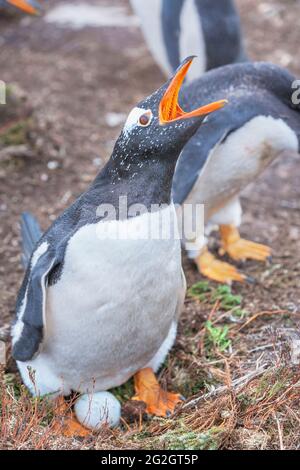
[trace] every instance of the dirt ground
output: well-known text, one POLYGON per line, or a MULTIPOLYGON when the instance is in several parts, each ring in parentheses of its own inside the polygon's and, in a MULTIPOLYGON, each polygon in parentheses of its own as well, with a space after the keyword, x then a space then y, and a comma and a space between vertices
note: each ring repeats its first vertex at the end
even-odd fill
MULTIPOLYGON (((121 125, 108 126, 108 113, 126 113, 142 98, 160 85, 165 80, 151 58, 138 27, 68 29, 45 23, 42 18, 0 18, 0 79, 23 89, 29 106, 34 110, 26 135, 26 144, 31 148, 28 156, 0 162, 0 260, 0 326, 8 325, 13 315, 16 295, 23 273, 20 261, 20 244, 19 223, 20 213, 25 210, 35 214, 44 228, 87 187, 108 157, 121 125)), ((298 155, 285 154, 270 167, 259 180, 245 190, 243 197, 244 218, 241 231, 244 237, 270 245, 274 252, 271 266, 247 261, 241 268, 258 281, 252 285, 234 285, 232 294, 241 295, 245 316, 238 323, 240 331, 226 312, 221 313, 224 323, 229 325, 232 351, 215 359, 219 366, 201 358, 201 349, 194 349, 203 336, 204 321, 219 313, 220 305, 215 306, 207 299, 202 303, 192 296, 188 296, 180 325, 177 344, 162 375, 171 387, 181 389, 189 396, 210 392, 209 385, 227 383, 228 374, 233 379, 249 372, 251 366, 267 364, 271 375, 280 348, 289 332, 296 336, 300 317, 300 164, 298 155), (183 386, 188 374, 192 375, 198 365, 198 378, 189 379, 192 387, 183 386), (270 344, 275 344, 271 355, 270 344), (284 340, 277 340, 282 333, 284 340)), ((287 67, 300 78, 299 33, 300 0, 238 0, 249 56, 255 60, 268 60, 287 67)), ((299 448, 300 415, 296 413, 296 401, 292 396, 293 405, 284 403, 297 416, 287 423, 283 408, 275 407, 265 421, 242 422, 239 413, 234 423, 229 416, 216 422, 212 419, 210 428, 198 424, 202 407, 178 420, 192 433, 223 427, 215 434, 223 437, 212 441, 216 448, 299 448)), ((155 446, 175 448, 173 424, 153 420, 139 435, 135 427, 127 429, 126 440, 121 432, 110 434, 107 441, 94 441, 85 447, 127 447, 139 448, 154 446, 150 436, 156 436, 155 446), (168 433, 167 441, 161 438, 168 433)), ((184 264, 189 286, 202 279, 185 258, 184 264)), ((122 4, 129 8, 127 0, 88 0, 92 5, 122 4)), ((202 408, 210 415, 207 407, 216 405, 215 401, 206 401, 202 408)), ((299 374, 294 371, 287 379, 286 391, 291 385, 290 381, 299 374)), ((77 448, 83 445, 75 442, 61 445, 77 448)), ((63 1, 45 2, 46 8, 63 1)), ((216 403, 223 411, 230 405, 216 403)), ((215 283, 210 283, 210 289, 215 290, 215 283)), ((223 399, 233 400, 228 393, 223 399)))

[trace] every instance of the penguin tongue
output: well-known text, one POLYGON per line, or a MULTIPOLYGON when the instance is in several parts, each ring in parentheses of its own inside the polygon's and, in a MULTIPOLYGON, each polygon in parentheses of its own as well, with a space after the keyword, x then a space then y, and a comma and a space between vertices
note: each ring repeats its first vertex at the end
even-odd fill
POLYGON ((35 8, 31 5, 25 0, 7 0, 8 2, 9 3, 22 10, 30 14, 38 14, 38 12, 36 8, 35 8))
POLYGON ((185 112, 180 106, 178 102, 178 98, 181 87, 194 58, 195 57, 188 57, 180 66, 170 83, 159 105, 159 119, 161 125, 173 122, 179 120, 186 119, 199 116, 206 115, 223 107, 227 102, 227 100, 222 100, 214 102, 189 112, 185 112))

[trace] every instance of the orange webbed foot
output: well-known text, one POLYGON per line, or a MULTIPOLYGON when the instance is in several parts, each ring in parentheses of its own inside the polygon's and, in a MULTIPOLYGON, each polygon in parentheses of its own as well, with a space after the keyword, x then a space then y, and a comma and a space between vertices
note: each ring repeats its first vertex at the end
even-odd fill
POLYGON ((265 245, 249 241, 241 238, 237 228, 232 225, 220 225, 221 243, 221 247, 219 252, 222 256, 226 253, 233 259, 237 261, 243 261, 248 259, 252 260, 261 261, 267 261, 271 256, 271 248, 265 245))
POLYGON ((145 368, 136 373, 134 377, 134 381, 136 394, 133 398, 133 400, 143 401, 146 405, 146 412, 153 415, 163 417, 168 417, 174 412, 176 405, 180 403, 183 399, 179 394, 171 393, 166 391, 161 388, 152 369, 150 368, 145 368))
POLYGON ((73 412, 67 404, 63 396, 56 399, 54 408, 55 422, 53 428, 54 433, 62 435, 66 437, 88 437, 92 432, 80 424, 74 416, 73 412))
POLYGON ((198 270, 201 274, 210 279, 222 283, 230 284, 234 281, 239 282, 244 282, 248 280, 247 276, 240 272, 239 272, 237 268, 233 266, 228 263, 221 261, 215 258, 215 256, 206 249, 195 259, 198 270))

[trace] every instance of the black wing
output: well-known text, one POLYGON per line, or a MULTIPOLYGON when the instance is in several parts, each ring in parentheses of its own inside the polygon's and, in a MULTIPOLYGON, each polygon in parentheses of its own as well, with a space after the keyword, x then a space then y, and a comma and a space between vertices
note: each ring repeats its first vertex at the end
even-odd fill
POLYGON ((46 290, 48 283, 48 278, 51 270, 59 264, 56 254, 51 251, 48 242, 44 241, 39 244, 32 257, 25 276, 17 301, 17 319, 13 329, 13 356, 16 360, 25 361, 30 360, 38 350, 43 337, 46 299, 46 290))
POLYGON ((21 227, 22 249, 22 261, 24 268, 27 268, 33 251, 38 241, 42 236, 42 232, 40 228, 39 224, 35 217, 30 213, 24 212, 21 217, 21 227))

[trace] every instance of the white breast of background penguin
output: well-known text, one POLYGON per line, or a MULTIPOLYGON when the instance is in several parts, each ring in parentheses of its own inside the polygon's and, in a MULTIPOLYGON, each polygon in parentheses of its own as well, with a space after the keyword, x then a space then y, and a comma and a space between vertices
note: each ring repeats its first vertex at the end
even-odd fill
POLYGON ((206 220, 210 219, 213 214, 224 206, 263 171, 280 153, 286 150, 298 151, 298 141, 295 132, 281 119, 276 119, 270 116, 257 116, 248 122, 242 127, 230 134, 225 141, 213 149, 193 188, 185 202, 190 203, 205 203, 206 220))
MULTIPOLYGON (((58 282, 48 288, 45 325, 45 337, 41 352, 37 358, 39 367, 43 366, 61 378, 65 390, 70 389, 85 391, 92 388, 96 391, 103 390, 119 385, 127 380, 135 372, 146 365, 153 357, 166 337, 175 315, 178 293, 181 287, 181 257, 174 206, 171 205, 161 210, 122 221, 101 222, 81 227, 70 240, 66 250, 61 278, 58 282), (149 225, 156 235, 159 224, 164 226, 163 235, 164 239, 143 239, 149 225), (120 239, 116 238, 117 230, 122 238, 134 238, 138 232, 141 239, 120 239), (170 237, 167 233, 170 228, 176 232, 170 237)), ((34 368, 34 359, 30 365, 34 368)))
POLYGON ((180 20, 181 32, 179 46, 180 44, 180 56, 181 60, 190 55, 194 55, 197 56, 197 61, 191 66, 187 82, 191 81, 200 77, 205 72, 207 64, 206 55, 206 49, 204 36, 201 24, 201 19, 195 4, 194 0, 185 0, 180 20))
MULTIPOLYGON (((180 17, 180 31, 179 43, 180 61, 189 55, 197 55, 197 61, 190 68, 189 74, 186 78, 187 82, 194 80, 203 74, 206 69, 206 50, 204 37, 200 18, 194 0, 185 0, 180 17)), ((172 68, 169 62, 167 53, 164 42, 161 21, 162 0, 153 0, 149 1, 141 0, 130 0, 134 10, 139 17, 148 46, 156 61, 168 77, 172 74, 172 68)))

